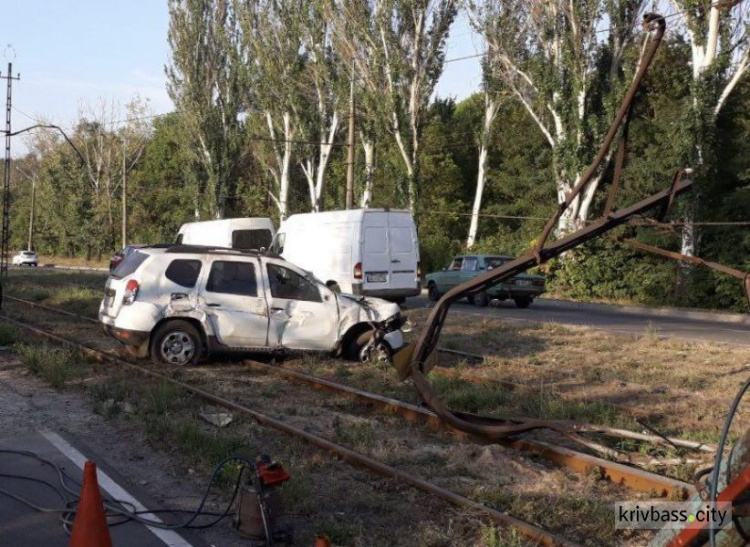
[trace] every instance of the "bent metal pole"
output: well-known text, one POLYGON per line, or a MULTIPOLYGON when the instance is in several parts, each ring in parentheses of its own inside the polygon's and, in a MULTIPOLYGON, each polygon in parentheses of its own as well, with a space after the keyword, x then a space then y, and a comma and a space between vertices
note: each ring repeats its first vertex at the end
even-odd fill
POLYGON ((505 425, 492 425, 471 419, 471 415, 458 415, 447 408, 427 381, 425 374, 435 365, 437 358, 437 343, 450 306, 459 299, 478 293, 562 254, 625 223, 631 218, 659 206, 667 207, 676 195, 683 193, 693 185, 691 180, 676 179, 671 187, 618 212, 610 212, 604 217, 579 230, 544 247, 552 228, 575 197, 580 193, 596 170, 599 169, 652 62, 665 30, 665 22, 662 16, 648 13, 644 18, 644 25, 651 33, 644 47, 638 69, 601 146, 594 160, 571 193, 545 227, 537 246, 522 256, 496 269, 484 273, 448 291, 431 310, 424 329, 415 344, 406 347, 394 356, 394 363, 401 378, 411 377, 423 400, 440 418, 453 427, 487 439, 499 439, 528 430, 543 428, 553 429, 565 433, 569 432, 558 423, 540 420, 527 420, 505 425))

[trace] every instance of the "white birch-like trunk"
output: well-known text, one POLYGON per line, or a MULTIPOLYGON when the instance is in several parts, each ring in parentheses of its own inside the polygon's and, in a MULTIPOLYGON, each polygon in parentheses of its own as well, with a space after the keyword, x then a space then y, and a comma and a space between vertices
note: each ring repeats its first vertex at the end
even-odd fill
POLYGON ((284 131, 285 140, 284 147, 284 151, 280 167, 279 186, 279 194, 277 202, 279 213, 280 221, 285 220, 288 214, 288 202, 290 178, 290 169, 292 153, 292 140, 294 136, 292 126, 290 113, 286 113, 283 117, 284 131))
POLYGON ((361 202, 361 208, 365 209, 370 207, 372 200, 372 196, 374 173, 375 168, 374 163, 375 149, 374 142, 363 138, 362 142, 365 158, 365 182, 361 202))
POLYGON ((470 224, 469 232, 467 240, 467 249, 469 250, 473 247, 476 240, 478 229, 479 215, 481 207, 483 193, 486 182, 486 163, 488 152, 487 146, 483 144, 480 148, 478 168, 477 182, 470 224))
POLYGON ((325 185, 325 178, 333 145, 333 141, 338 130, 339 124, 339 120, 338 113, 334 113, 331 119, 327 134, 321 133, 326 135, 327 141, 321 142, 319 156, 315 176, 315 180, 311 197, 312 212, 319 212, 322 208, 322 198, 325 185))
POLYGON ((467 242, 467 249, 471 249, 475 243, 477 235, 479 218, 484 190, 486 183, 486 165, 487 161, 489 140, 493 123, 499 108, 498 102, 485 93, 485 113, 484 122, 480 139, 480 148, 479 153, 477 182, 467 242))

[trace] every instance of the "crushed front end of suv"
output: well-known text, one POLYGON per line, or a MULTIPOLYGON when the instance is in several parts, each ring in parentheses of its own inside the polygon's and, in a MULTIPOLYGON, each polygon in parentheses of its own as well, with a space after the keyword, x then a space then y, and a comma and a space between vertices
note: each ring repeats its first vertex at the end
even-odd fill
POLYGON ((124 345, 131 354, 170 365, 190 365, 211 352, 224 351, 264 352, 282 350, 296 350, 328 352, 351 359, 389 361, 392 353, 403 345, 402 327, 407 323, 397 305, 377 298, 367 298, 337 293, 303 270, 277 257, 228 249, 179 245, 170 247, 149 247, 138 249, 123 260, 108 278, 99 312, 99 319, 106 333, 124 345))

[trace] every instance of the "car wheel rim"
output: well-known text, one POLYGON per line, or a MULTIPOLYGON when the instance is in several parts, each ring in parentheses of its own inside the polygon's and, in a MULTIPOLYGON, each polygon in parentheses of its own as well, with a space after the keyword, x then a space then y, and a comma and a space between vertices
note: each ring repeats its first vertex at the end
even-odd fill
POLYGON ((161 356, 164 361, 171 364, 180 365, 185 364, 191 360, 195 353, 195 344, 191 336, 187 333, 183 331, 175 331, 168 334, 162 341, 160 349, 161 356))
POLYGON ((363 363, 386 364, 390 364, 390 352, 385 343, 381 342, 370 347, 363 348, 360 353, 360 361, 363 363))

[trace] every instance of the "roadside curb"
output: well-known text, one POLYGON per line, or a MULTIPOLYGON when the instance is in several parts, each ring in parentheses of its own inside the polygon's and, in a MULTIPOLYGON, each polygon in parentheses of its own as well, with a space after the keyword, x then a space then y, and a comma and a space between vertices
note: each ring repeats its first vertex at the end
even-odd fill
MULTIPOLYGON (((710 321, 741 325, 750 325, 750 314, 732 313, 726 313, 680 308, 656 307, 581 302, 564 299, 553 299, 541 297, 535 300, 546 305, 593 311, 615 311, 623 314, 656 317, 666 317, 710 321)), ((426 297, 426 290, 423 290, 421 296, 426 297)))
POLYGON ((711 321, 736 324, 750 325, 750 315, 737 313, 725 313, 678 308, 654 307, 631 305, 625 305, 590 303, 561 299, 538 298, 539 301, 552 306, 556 305, 577 308, 582 310, 601 311, 616 311, 624 314, 660 317, 677 317, 685 319, 690 319, 711 321))
POLYGON ((104 273, 110 271, 106 268, 100 268, 80 266, 81 267, 73 266, 66 266, 50 264, 43 264, 39 269, 59 269, 66 270, 83 271, 100 272, 104 273))

